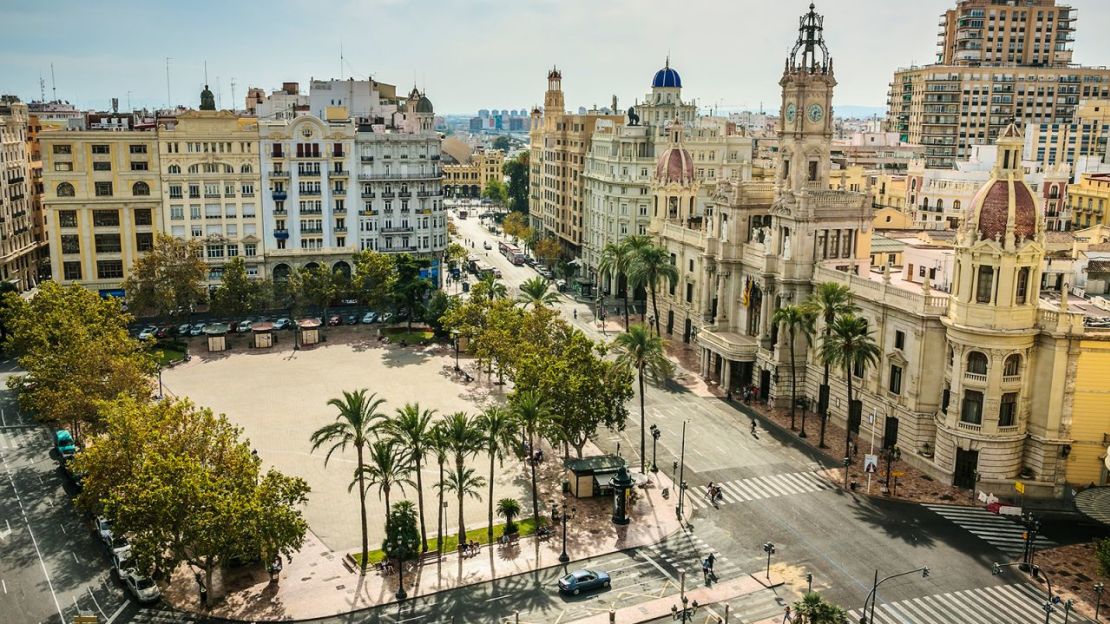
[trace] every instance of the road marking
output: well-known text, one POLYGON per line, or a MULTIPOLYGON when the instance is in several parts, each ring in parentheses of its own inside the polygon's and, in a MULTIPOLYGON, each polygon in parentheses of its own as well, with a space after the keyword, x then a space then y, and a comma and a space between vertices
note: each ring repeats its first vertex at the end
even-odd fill
POLYGON ((59 523, 59 527, 63 533, 64 535, 68 535, 68 532, 66 531, 65 524, 63 523, 59 523))
POLYGON ((506 598, 509 598, 511 596, 508 594, 507 594, 495 597, 486 600, 483 602, 492 602, 502 600, 506 598))
POLYGON ((129 604, 129 602, 125 600, 120 606, 107 620, 105 624, 112 624, 116 618, 120 615, 129 604))
MULTIPOLYGON (((65 623, 66 619, 59 603, 46 567, 29 521, 26 516, 18 491, 10 472, 9 473, 9 480, 21 510, 21 514, 27 527, 28 533, 30 536, 43 573, 46 580, 61 621, 65 623)), ((6 456, 0 452, 0 459, 7 466, 6 456)))
POLYGON ((87 590, 93 602, 97 609, 103 617, 107 618, 107 616, 104 612, 100 606, 93 593, 91 588, 87 586, 87 590))
POLYGON ((4 595, 5 594, 7 594, 6 582, 4 580, 0 579, 0 587, 2 587, 4 595))
POLYGON ((80 561, 76 555, 73 551, 71 551, 71 555, 72 555, 76 563, 80 564, 80 561))
POLYGON ((672 581, 677 581, 677 579, 669 573, 659 564, 652 558, 645 553, 646 552, 641 551, 640 554, 650 563, 658 570, 668 579, 672 581))

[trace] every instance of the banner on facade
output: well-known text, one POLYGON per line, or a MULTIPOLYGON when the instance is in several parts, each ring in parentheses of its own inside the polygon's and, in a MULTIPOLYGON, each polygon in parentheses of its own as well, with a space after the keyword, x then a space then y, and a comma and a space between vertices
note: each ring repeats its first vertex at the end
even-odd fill
POLYGON ((877 454, 865 454, 864 463, 864 472, 871 474, 877 473, 878 469, 878 463, 879 459, 877 454))

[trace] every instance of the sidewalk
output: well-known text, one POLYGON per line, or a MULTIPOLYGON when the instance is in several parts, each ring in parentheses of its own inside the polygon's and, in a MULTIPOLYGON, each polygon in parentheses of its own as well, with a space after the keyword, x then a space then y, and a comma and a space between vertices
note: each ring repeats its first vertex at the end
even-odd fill
MULTIPOLYGON (((615 610, 615 617, 611 620, 608 611, 590 617, 574 621, 569 624, 607 624, 612 621, 618 624, 636 624, 670 616, 672 605, 681 607, 680 594, 676 593, 632 606, 615 610)), ((761 584, 750 576, 745 575, 739 578, 706 586, 699 584, 686 592, 690 605, 695 601, 700 605, 711 607, 715 604, 766 589, 761 584)), ((705 611, 699 610, 696 622, 712 622, 709 615, 701 615, 705 611)), ((520 624, 525 624, 526 620, 522 619, 520 624)))
MULTIPOLYGON (((345 558, 345 554, 329 550, 310 532, 302 549, 284 566, 278 583, 270 583, 268 574, 257 566, 235 570, 213 584, 235 588, 204 614, 234 620, 296 620, 331 616, 394 602, 398 579, 396 574, 385 575, 374 569, 361 576, 345 558)), ((661 471, 630 507, 631 524, 621 527, 611 522, 612 499, 569 499, 578 511, 568 525, 567 551, 573 561, 658 542, 681 528, 671 501, 664 500, 660 489, 673 487, 670 481, 661 471)), ((529 536, 512 545, 483 545, 478 555, 463 558, 457 552, 405 571, 405 586, 410 598, 523 573, 557 565, 562 546, 561 531, 543 542, 529 536)), ((177 570, 163 596, 167 602, 184 611, 200 612, 197 588, 192 571, 185 565, 177 570)), ((552 453, 537 474, 541 517, 550 514, 550 504, 562 483, 561 454, 552 453)), ((531 516, 530 501, 523 501, 525 516, 531 516)), ((587 448, 586 455, 598 452, 596 448, 587 448)), ((471 530, 485 524, 467 526, 471 530)))

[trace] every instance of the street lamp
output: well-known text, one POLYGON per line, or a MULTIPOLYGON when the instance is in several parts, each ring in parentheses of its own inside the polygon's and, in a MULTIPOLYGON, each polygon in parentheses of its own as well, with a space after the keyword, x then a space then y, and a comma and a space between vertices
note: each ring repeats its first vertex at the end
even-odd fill
POLYGON ((653 450, 652 459, 651 472, 656 473, 658 469, 656 461, 657 440, 661 437, 661 431, 656 424, 652 424, 649 429, 653 440, 652 452, 653 450))
POLYGON ((569 562, 569 556, 567 552, 567 528, 568 520, 574 518, 576 514, 576 507, 571 506, 568 514, 566 501, 564 500, 561 504, 551 500, 551 511, 553 523, 562 523, 562 551, 558 559, 561 563, 565 563, 569 562))
POLYGON ((851 460, 849 456, 845 456, 843 460, 844 470, 844 486, 846 490, 848 488, 849 480, 849 467, 851 464, 851 460))
POLYGON ((681 610, 677 605, 672 605, 671 610, 673 620, 684 622, 693 621, 696 612, 701 605, 696 600, 690 601, 685 592, 685 583, 686 573, 684 570, 680 572, 680 600, 682 604, 681 610))
POLYGON ((1021 516, 1021 520, 1026 530, 1023 534, 1024 544, 1022 563, 1020 567, 1023 570, 1027 570, 1033 565, 1035 544, 1035 540, 1040 528, 1040 521, 1031 512, 1027 512, 1021 516))
POLYGON ((1096 604, 1095 615, 1094 615, 1096 623, 1099 622, 1099 614, 1101 603, 1101 596, 1104 590, 1104 584, 1101 582, 1094 584, 1094 590, 1096 594, 1096 604))
POLYGON ((770 580, 769 574, 769 570, 771 561, 771 556, 776 553, 775 546, 772 542, 768 542, 762 545, 763 551, 767 554, 766 575, 767 580, 770 580))
POLYGON ((877 602, 877 591, 879 586, 886 581, 895 578, 921 572, 922 578, 926 578, 930 575, 930 570, 928 566, 923 567, 908 571, 891 575, 880 580, 878 577, 878 570, 875 571, 874 581, 872 589, 865 600, 861 613, 859 624, 866 624, 869 622, 874 622, 875 603, 877 602), (867 614, 867 607, 869 600, 871 605, 869 614, 867 614))
POLYGON ((454 342, 455 354, 455 365, 454 369, 456 372, 460 371, 459 360, 459 331, 456 329, 450 331, 454 342))
POLYGON ((160 400, 164 397, 163 386, 163 380, 162 376, 163 368, 160 364, 158 367, 158 374, 159 390, 158 397, 160 400))
POLYGON ((806 421, 806 411, 809 405, 809 400, 805 397, 798 398, 798 404, 802 411, 801 426, 800 428, 799 437, 806 438, 807 436, 805 429, 806 421))
MULTIPOLYGON (((1030 569, 1032 578, 1037 579, 1043 574, 1039 566, 1034 565, 1028 566, 1022 562, 1010 562, 1012 563, 1002 564, 996 563, 992 564, 992 575, 1000 575, 1005 567, 1019 567, 1019 569, 1030 569)), ((1048 575, 1044 574, 1047 595, 1045 604, 1043 605, 1046 615, 1045 620, 1045 624, 1050 624, 1051 615, 1054 610, 1053 604, 1060 604, 1060 597, 1053 595, 1051 581, 1048 575)), ((1067 618, 1070 611, 1070 605, 1065 605, 1065 618, 1067 618)))
POLYGON ((895 445, 882 449, 881 454, 886 461, 886 479, 885 486, 888 492, 890 491, 892 470, 892 464, 900 460, 901 453, 900 449, 895 445))
POLYGON ((405 600, 408 596, 404 587, 403 573, 405 562, 405 555, 416 548, 417 544, 407 536, 398 536, 395 542, 395 546, 398 553, 398 569, 399 579, 398 590, 395 595, 399 601, 405 600))

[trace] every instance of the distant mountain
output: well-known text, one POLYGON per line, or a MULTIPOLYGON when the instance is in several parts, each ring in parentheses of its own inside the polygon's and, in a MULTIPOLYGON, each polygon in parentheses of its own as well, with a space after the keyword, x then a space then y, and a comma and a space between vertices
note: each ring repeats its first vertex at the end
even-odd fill
POLYGON ((837 117, 864 119, 876 116, 881 119, 886 117, 886 108, 882 106, 834 105, 834 111, 837 117))

